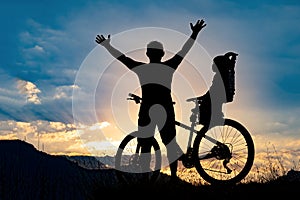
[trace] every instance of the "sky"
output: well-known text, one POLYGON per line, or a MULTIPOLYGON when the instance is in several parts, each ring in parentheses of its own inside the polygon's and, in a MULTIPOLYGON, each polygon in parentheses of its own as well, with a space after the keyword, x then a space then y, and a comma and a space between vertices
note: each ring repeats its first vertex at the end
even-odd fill
MULTIPOLYGON (((207 25, 200 33, 194 46, 174 79, 174 98, 179 101, 176 113, 180 120, 188 120, 190 107, 183 99, 189 98, 191 94, 200 95, 208 88, 212 77, 211 61, 214 56, 233 50, 239 54, 236 69, 236 93, 234 101, 226 106, 226 115, 243 123, 251 133, 255 142, 257 158, 268 149, 275 147, 281 156, 292 162, 299 162, 300 140, 300 78, 300 61, 299 57, 300 47, 300 1, 269 0, 261 1, 198 0, 132 1, 109 0, 47 1, 1 1, 0 12, 0 20, 2 27, 0 34, 1 45, 0 76, 0 139, 21 139, 33 144, 37 148, 52 154, 92 154, 96 152, 105 155, 110 148, 114 148, 125 134, 136 126, 138 106, 125 100, 129 92, 139 92, 136 77, 123 66, 117 62, 100 46, 95 43, 96 34, 112 35, 111 43, 119 49, 137 59, 145 61, 144 48, 147 42, 153 38, 160 39, 164 43, 168 57, 178 51, 191 32, 189 23, 194 23, 199 19, 204 19, 207 25)), ((184 142, 186 137, 179 135, 179 140, 184 142)))

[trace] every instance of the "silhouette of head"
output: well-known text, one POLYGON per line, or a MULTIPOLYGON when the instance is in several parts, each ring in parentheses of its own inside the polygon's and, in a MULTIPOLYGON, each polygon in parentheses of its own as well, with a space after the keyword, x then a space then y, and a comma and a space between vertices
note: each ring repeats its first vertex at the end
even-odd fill
POLYGON ((219 71, 225 70, 222 68, 231 67, 229 66, 234 67, 235 61, 238 54, 233 52, 229 52, 223 55, 219 55, 215 57, 214 56, 213 63, 213 70, 214 72, 219 71))
POLYGON ((151 63, 152 62, 161 61, 162 57, 163 57, 165 52, 164 51, 162 43, 161 43, 157 41, 152 41, 147 44, 147 50, 146 54, 149 58, 151 63))

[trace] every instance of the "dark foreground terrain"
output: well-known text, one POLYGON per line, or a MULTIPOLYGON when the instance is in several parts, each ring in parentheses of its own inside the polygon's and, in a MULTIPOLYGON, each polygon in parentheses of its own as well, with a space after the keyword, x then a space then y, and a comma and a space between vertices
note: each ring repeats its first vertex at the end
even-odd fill
POLYGON ((299 178, 284 177, 265 183, 254 183, 240 184, 232 186, 217 186, 207 185, 195 186, 181 180, 171 180, 169 176, 165 174, 160 174, 158 180, 153 185, 135 185, 125 186, 119 183, 114 170, 110 169, 92 170, 81 167, 75 162, 63 156, 54 156, 36 150, 32 145, 20 140, 2 140, 0 143, 0 200, 25 199, 36 200, 70 199, 74 200, 79 199, 106 199, 110 198, 133 199, 169 198, 184 199, 192 198, 207 199, 260 199, 263 197, 267 199, 299 198, 300 194, 300 183, 299 178))

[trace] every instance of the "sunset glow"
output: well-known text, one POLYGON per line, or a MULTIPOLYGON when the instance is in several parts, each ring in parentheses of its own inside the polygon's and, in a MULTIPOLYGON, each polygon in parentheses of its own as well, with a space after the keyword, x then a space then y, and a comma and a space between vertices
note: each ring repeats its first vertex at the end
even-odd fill
MULTIPOLYGON (((1 32, 0 91, 0 139, 20 139, 32 144, 39 150, 55 155, 90 155, 94 156, 113 155, 121 140, 130 132, 136 130, 139 106, 132 101, 127 101, 128 93, 141 94, 137 76, 116 60, 102 47, 95 43, 96 34, 111 35, 111 44, 138 61, 148 62, 145 52, 146 43, 154 39, 162 42, 166 51, 165 60, 177 52, 190 34, 190 23, 203 18, 208 25, 199 35, 195 44, 175 74, 172 87, 177 120, 189 125, 189 115, 193 105, 185 100, 191 97, 203 95, 211 84, 213 73, 211 67, 213 58, 230 50, 238 53, 236 72, 236 93, 233 102, 224 106, 225 117, 235 119, 247 127, 254 140, 256 153, 255 166, 263 165, 266 158, 272 152, 279 158, 287 169, 300 167, 300 90, 299 69, 300 35, 299 21, 300 5, 298 1, 262 1, 240 2, 222 0, 217 2, 213 1, 110 1, 81 1, 70 4, 66 2, 54 1, 48 5, 31 1, 22 2, 12 1, 2 3, 1 10, 2 20, 5 30, 1 32), (40 14, 47 9, 46 15, 40 14)), ((188 132, 177 127, 177 139, 184 150, 187 144, 188 132)))

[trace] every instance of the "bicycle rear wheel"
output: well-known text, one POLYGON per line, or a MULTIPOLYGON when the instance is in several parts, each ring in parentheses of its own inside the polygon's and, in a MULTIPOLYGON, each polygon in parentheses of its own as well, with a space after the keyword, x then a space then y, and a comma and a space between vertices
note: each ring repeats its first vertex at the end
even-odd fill
POLYGON ((138 144, 137 137, 138 132, 135 131, 124 138, 120 144, 115 157, 115 164, 116 174, 118 179, 121 183, 126 185, 143 184, 150 184, 155 182, 159 175, 161 166, 162 159, 161 154, 160 148, 158 142, 154 139, 151 145, 151 150, 150 154, 151 158, 149 169, 146 170, 142 168, 141 163, 141 156, 144 155, 140 152, 142 147, 138 144))
POLYGON ((225 119, 224 125, 212 127, 206 133, 204 129, 199 132, 194 141, 194 149, 195 167, 202 178, 212 184, 235 184, 239 182, 247 176, 251 169, 254 161, 254 156, 255 152, 254 145, 251 135, 245 127, 237 121, 230 119, 225 119), (220 142, 219 145, 212 142, 204 137, 208 136, 213 139, 220 142))

